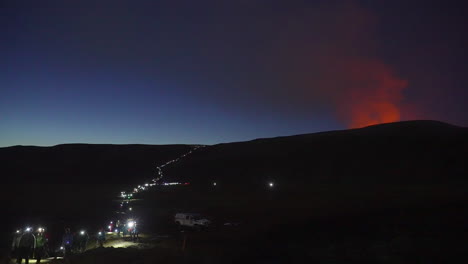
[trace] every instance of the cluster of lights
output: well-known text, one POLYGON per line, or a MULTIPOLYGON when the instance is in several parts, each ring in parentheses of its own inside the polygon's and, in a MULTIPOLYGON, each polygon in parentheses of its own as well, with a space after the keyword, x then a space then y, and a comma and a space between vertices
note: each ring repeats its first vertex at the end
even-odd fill
POLYGON ((113 225, 113 221, 110 221, 109 225, 108 226, 109 232, 112 232, 114 224, 113 225))
MULTIPOLYGON (((29 226, 28 226, 23 229, 25 233, 26 232, 32 232, 33 230, 33 228, 29 226)), ((45 228, 41 227, 38 227, 36 232, 41 233, 45 232, 45 228)), ((22 230, 20 229, 18 229, 14 232, 17 234, 21 233, 22 230)))
MULTIPOLYGON (((121 197, 124 199, 131 199, 133 195, 142 191, 144 191, 151 187, 156 186, 159 181, 163 178, 163 173, 162 168, 172 163, 177 162, 182 158, 185 158, 186 156, 191 154, 191 153, 199 148, 204 147, 203 145, 193 145, 191 150, 188 152, 173 160, 171 160, 167 162, 166 163, 156 167, 157 171, 157 177, 151 180, 151 183, 144 183, 143 185, 139 185, 133 189, 132 193, 128 193, 124 191, 121 192, 121 197)), ((166 186, 175 185, 189 185, 189 183, 169 182, 171 183, 162 183, 158 185, 160 185, 166 186)), ((122 208, 124 204, 123 201, 120 205, 121 209, 122 208)), ((132 211, 131 207, 127 210, 132 211)), ((110 230, 112 230, 112 227, 109 227, 110 230)), ((128 204, 128 200, 126 203, 128 204)))
POLYGON ((126 204, 129 204, 129 202, 127 201, 123 202, 120 204, 120 207, 123 207, 125 203, 126 204))
MULTIPOLYGON (((201 145, 194 145, 192 150, 184 154, 180 157, 173 160, 171 160, 157 167, 157 171, 158 177, 153 179, 152 178, 152 183, 146 183, 143 185, 139 185, 133 189, 132 193, 128 194, 124 191, 121 192, 121 197, 125 199, 131 197, 133 193, 134 194, 147 190, 150 187, 157 185, 157 182, 162 179, 163 175, 162 168, 172 163, 177 162, 182 158, 183 158, 190 154, 197 149, 203 147, 205 147, 201 145)), ((187 185, 190 183, 163 183, 160 185, 187 185)))
POLYGON ((162 183, 161 185, 165 186, 180 185, 188 185, 191 183, 185 182, 186 183, 174 182, 170 182, 166 183, 162 183))
POLYGON ((130 199, 134 196, 133 195, 132 193, 128 194, 126 192, 122 191, 121 193, 121 197, 125 199, 130 199))
POLYGON ((134 221, 128 221, 127 226, 130 228, 132 228, 136 226, 136 222, 134 221))

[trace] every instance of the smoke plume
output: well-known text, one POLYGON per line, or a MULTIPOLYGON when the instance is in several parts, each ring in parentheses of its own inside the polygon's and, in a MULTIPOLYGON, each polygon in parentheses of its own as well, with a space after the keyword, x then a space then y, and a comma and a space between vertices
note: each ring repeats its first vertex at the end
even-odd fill
POLYGON ((390 68, 381 61, 360 58, 355 60, 343 63, 336 74, 340 77, 343 87, 342 94, 335 98, 338 116, 343 120, 345 120, 350 128, 362 127, 382 123, 400 121, 401 115, 401 108, 400 103, 403 97, 402 92, 407 86, 407 81, 396 77, 390 68))
POLYGON ((306 103, 312 108, 317 105, 324 105, 331 106, 338 119, 350 128, 354 128, 383 123, 399 121, 402 115, 403 90, 407 88, 409 82, 398 77, 392 68, 379 57, 379 46, 376 40, 375 33, 379 21, 373 13, 352 2, 336 4, 319 6, 311 16, 310 9, 307 14, 292 21, 288 21, 289 25, 284 30, 283 41, 280 47, 288 47, 277 63, 280 68, 276 70, 287 76, 282 86, 288 87, 287 94, 283 94, 283 98, 290 98, 298 102, 306 103))

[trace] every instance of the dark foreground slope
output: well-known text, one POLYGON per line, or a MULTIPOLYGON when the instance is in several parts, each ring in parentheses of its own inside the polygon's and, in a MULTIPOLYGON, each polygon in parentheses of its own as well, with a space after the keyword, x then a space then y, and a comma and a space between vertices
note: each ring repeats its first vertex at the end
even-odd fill
MULTIPOLYGON (((156 167, 189 151, 191 147, 187 145, 105 145, 83 144, 68 144, 49 147, 17 146, 4 148, 0 148, 0 173, 2 180, 0 195, 0 207, 2 214, 1 220, 4 232, 9 232, 14 228, 36 224, 57 224, 60 228, 57 233, 62 233, 62 228, 67 225, 72 226, 78 223, 82 226, 92 226, 97 223, 96 219, 107 219, 116 206, 114 201, 122 187, 126 188, 136 182, 149 180, 156 176, 156 167)), ((0 241, 0 245, 9 241, 3 237, 0 241)))
POLYGON ((273 212, 304 209, 303 215, 319 215, 340 214, 373 208, 395 207, 416 205, 427 206, 466 198, 468 178, 468 129, 433 121, 414 121, 385 124, 359 129, 255 140, 247 142, 221 144, 200 149, 186 159, 166 169, 166 180, 190 182, 191 187, 181 191, 176 198, 165 197, 175 203, 179 201, 177 197, 184 196, 179 205, 175 204, 170 206, 177 207, 198 206, 205 203, 213 206, 231 204, 233 209, 248 210, 257 214, 264 210, 273 212))
POLYGON ((209 252, 222 251, 226 259, 242 262, 246 260, 262 262, 287 263, 305 260, 326 263, 439 263, 463 257, 466 250, 468 211, 468 129, 431 121, 415 121, 381 125, 360 129, 265 139, 211 146, 198 150, 192 156, 166 168, 166 180, 190 182, 190 186, 181 186, 170 189, 162 186, 144 196, 146 202, 140 205, 160 217, 166 215, 169 224, 172 214, 182 210, 203 212, 211 217, 219 230, 224 230, 226 222, 239 222, 234 232, 206 235, 192 234, 190 254, 202 258, 212 256, 209 252), (270 188, 268 182, 273 182, 274 186, 270 188))

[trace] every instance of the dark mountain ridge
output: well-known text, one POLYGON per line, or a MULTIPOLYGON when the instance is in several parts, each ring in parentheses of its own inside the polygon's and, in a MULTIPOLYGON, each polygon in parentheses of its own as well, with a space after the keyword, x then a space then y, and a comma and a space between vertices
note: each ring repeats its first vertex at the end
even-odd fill
MULTIPOLYGON (((267 180, 272 180, 295 183, 299 181, 305 183, 371 182, 380 183, 402 182, 415 183, 422 181, 437 182, 451 180, 464 180, 468 172, 466 161, 468 154, 468 129, 436 121, 407 121, 372 126, 358 129, 324 132, 283 137, 256 139, 251 141, 220 144, 201 149, 174 165, 167 167, 168 180, 181 180, 204 184, 216 180, 234 183, 245 182, 259 183, 267 180)), ((190 145, 151 145, 65 144, 51 147, 19 146, 0 148, 0 169, 6 183, 39 183, 43 184, 98 183, 134 184, 137 179, 150 179, 155 177, 155 167, 192 149, 190 145)))
POLYGON ((202 149, 174 166, 168 168, 166 174, 175 180, 190 181, 194 183, 206 184, 211 181, 227 182, 231 184, 263 184, 269 180, 280 182, 288 185, 340 183, 382 184, 397 183, 419 184, 424 183, 439 183, 452 181, 467 180, 468 168, 466 161, 468 157, 468 129, 434 121, 408 121, 372 126, 358 129, 344 130, 266 139, 260 139, 244 142, 221 144, 202 149))
POLYGON ((141 145, 137 144, 127 145, 87 144, 64 144, 51 147, 17 146, 0 148, 0 169, 6 177, 6 181, 10 183, 21 183, 25 182, 46 184, 79 183, 101 184, 110 182, 118 184, 131 184, 137 179, 150 179, 155 176, 156 166, 181 155, 192 148, 188 145, 141 145))

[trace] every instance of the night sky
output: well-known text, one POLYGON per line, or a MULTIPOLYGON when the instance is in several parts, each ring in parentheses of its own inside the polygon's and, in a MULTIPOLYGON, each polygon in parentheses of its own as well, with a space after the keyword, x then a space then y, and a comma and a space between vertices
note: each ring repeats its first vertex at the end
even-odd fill
POLYGON ((25 145, 51 145, 76 142, 87 143, 140 143, 151 144, 192 143, 209 144, 359 127, 378 123, 417 119, 433 119, 468 127, 467 63, 468 59, 467 12, 465 1, 220 1, 120 1, 116 0, 96 1, 30 1, 12 0, 1 2, 0 27, 0 146, 25 145))

